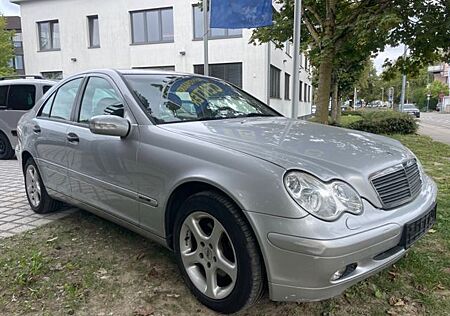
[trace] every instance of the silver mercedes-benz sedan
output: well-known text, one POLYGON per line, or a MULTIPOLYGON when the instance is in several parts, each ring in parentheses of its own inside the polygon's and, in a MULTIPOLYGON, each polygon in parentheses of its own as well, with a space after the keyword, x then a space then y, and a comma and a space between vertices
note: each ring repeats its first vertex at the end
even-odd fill
POLYGON ((93 212, 152 239, 174 251, 183 278, 194 295, 209 308, 224 313, 236 312, 255 303, 267 287, 271 299, 277 301, 300 301, 323 300, 337 295, 353 284, 389 266, 402 257, 410 246, 426 233, 435 221, 437 188, 412 152, 396 141, 385 137, 286 118, 245 92, 221 80, 201 76, 168 72, 97 70, 75 75, 54 86, 19 123, 17 154, 22 164, 29 203, 36 213, 55 211, 62 201, 93 212))

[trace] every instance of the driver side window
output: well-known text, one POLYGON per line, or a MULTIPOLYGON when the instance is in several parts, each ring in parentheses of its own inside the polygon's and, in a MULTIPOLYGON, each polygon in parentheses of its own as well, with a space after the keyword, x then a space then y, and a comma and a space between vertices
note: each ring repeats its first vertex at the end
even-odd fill
POLYGON ((114 115, 124 117, 124 107, 120 97, 117 94, 115 90, 107 80, 99 77, 90 77, 85 90, 82 101, 79 116, 78 122, 83 123, 88 123, 91 118, 98 115, 114 115))

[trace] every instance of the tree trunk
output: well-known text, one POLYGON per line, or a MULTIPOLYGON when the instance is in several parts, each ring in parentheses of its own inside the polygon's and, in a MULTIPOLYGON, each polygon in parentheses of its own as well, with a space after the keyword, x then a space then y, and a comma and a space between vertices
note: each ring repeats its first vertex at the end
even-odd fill
POLYGON ((341 110, 339 102, 339 92, 338 83, 336 80, 333 84, 332 93, 333 91, 332 102, 332 123, 339 126, 340 122, 341 110))
POLYGON ((323 124, 328 124, 328 111, 330 95, 332 74, 333 68, 333 54, 329 49, 328 52, 324 52, 323 56, 321 60, 319 68, 318 89, 317 93, 318 95, 317 106, 317 110, 318 114, 317 117, 317 121, 323 124))

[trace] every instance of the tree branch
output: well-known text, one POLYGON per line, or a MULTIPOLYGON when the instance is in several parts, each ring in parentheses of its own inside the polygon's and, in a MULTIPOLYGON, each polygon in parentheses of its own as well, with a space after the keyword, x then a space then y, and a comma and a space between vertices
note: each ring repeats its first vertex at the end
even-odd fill
POLYGON ((310 6, 305 6, 304 9, 312 13, 317 21, 320 25, 322 28, 323 26, 323 22, 321 18, 317 12, 318 11, 316 11, 310 6))
POLYGON ((303 16, 303 21, 312 37, 314 39, 318 46, 319 46, 321 42, 320 37, 320 33, 319 33, 311 22, 309 18, 304 13, 303 16))

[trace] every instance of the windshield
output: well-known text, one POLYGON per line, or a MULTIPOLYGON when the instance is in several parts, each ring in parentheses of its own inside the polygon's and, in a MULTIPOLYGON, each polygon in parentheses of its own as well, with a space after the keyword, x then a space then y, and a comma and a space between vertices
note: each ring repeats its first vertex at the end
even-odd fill
POLYGON ((139 103, 156 124, 192 121, 226 119, 244 117, 269 116, 281 116, 276 111, 239 89, 223 81, 210 78, 185 75, 128 75, 124 76, 139 103))
POLYGON ((414 104, 404 104, 404 109, 416 109, 416 108, 414 104))

